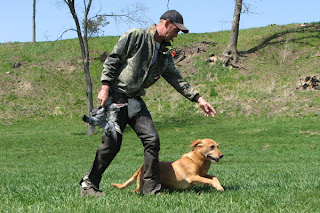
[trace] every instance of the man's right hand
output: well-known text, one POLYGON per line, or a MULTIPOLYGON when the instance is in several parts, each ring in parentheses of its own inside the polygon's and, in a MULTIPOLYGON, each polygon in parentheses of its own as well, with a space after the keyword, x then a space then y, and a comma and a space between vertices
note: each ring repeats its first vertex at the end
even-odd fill
POLYGON ((100 103, 100 106, 104 106, 107 102, 109 97, 109 85, 102 85, 101 89, 98 95, 98 99, 100 103))

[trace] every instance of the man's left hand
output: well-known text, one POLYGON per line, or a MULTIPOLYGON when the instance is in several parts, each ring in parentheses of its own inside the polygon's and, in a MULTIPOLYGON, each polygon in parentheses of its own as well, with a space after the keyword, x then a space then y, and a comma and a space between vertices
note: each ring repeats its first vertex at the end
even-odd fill
POLYGON ((216 112, 214 108, 207 102, 201 97, 198 99, 198 103, 199 105, 205 113, 205 117, 206 115, 207 117, 211 114, 212 117, 215 117, 216 112))

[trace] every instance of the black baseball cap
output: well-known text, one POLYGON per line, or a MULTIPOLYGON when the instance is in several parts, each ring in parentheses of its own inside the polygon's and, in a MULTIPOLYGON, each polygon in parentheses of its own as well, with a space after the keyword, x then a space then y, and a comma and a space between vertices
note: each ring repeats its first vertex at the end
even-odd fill
POLYGON ((175 10, 169 10, 163 14, 160 18, 160 19, 164 19, 164 20, 168 19, 172 22, 174 22, 179 29, 184 33, 188 33, 189 31, 183 24, 183 18, 181 14, 175 10))

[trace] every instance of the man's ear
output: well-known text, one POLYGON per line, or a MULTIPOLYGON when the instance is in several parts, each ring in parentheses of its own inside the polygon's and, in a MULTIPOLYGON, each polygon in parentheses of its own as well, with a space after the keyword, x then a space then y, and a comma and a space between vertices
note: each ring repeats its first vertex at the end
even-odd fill
POLYGON ((200 146, 202 146, 202 142, 201 139, 197 139, 199 140, 192 141, 189 147, 195 147, 199 145, 200 146))
POLYGON ((164 23, 166 28, 168 28, 168 27, 171 23, 172 22, 168 19, 166 19, 164 23))

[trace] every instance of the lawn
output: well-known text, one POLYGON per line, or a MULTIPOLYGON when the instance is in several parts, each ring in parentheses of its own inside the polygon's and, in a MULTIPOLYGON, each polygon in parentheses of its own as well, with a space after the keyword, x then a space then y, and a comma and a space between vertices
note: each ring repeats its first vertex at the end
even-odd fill
MULTIPOLYGON (((296 24, 271 26, 241 30, 239 36, 238 50, 242 55, 239 69, 222 68, 222 62, 211 64, 207 59, 210 55, 220 56, 228 44, 230 31, 181 35, 175 40, 174 47, 179 48, 187 45, 189 49, 195 44, 202 48, 203 42, 209 42, 204 51, 196 54, 188 53, 186 59, 176 65, 183 75, 218 112, 217 118, 206 118, 199 114, 200 109, 181 96, 162 79, 149 89, 144 99, 153 115, 161 140, 160 161, 174 161, 190 150, 189 145, 191 141, 201 138, 211 138, 217 141, 225 157, 218 163, 212 165, 209 173, 218 177, 226 192, 221 193, 208 186, 196 186, 188 190, 167 192, 158 197, 150 196, 140 196, 131 192, 136 186, 121 190, 112 187, 110 183, 126 181, 143 162, 143 148, 132 129, 126 128, 122 149, 106 172, 101 183, 101 189, 108 195, 100 198, 80 197, 79 181, 90 167, 101 140, 102 131, 95 135, 88 136, 86 127, 80 118, 86 111, 86 95, 81 56, 77 39, 62 40, 57 42, 15 43, 0 44, 0 184, 0 212, 166 212, 320 212, 320 143, 319 110, 320 101, 319 90, 302 90, 299 86, 306 76, 319 76, 320 23, 310 23, 303 27, 296 24), (21 67, 13 68, 15 62, 21 62, 21 67)), ((118 36, 90 38, 90 66, 94 97, 96 97, 101 85, 100 81, 103 59, 112 49, 118 39, 118 36)))
POLYGON ((210 168, 209 173, 218 177, 226 192, 221 193, 208 186, 196 186, 188 190, 167 192, 160 196, 141 196, 131 192, 135 186, 120 190, 112 187, 110 183, 126 181, 143 161, 143 148, 135 134, 130 128, 126 128, 122 149, 104 175, 101 188, 108 196, 97 198, 79 196, 80 187, 78 183, 80 179, 87 171, 91 165, 97 148, 101 142, 101 131, 96 135, 86 136, 87 128, 80 120, 70 120, 53 117, 45 119, 17 121, 6 125, 1 124, 0 133, 0 181, 0 212, 167 212, 319 212, 320 206, 320 172, 319 168, 320 158, 320 133, 318 117, 248 118, 232 118, 228 117, 206 118, 199 115, 192 116, 164 121, 155 121, 161 140, 160 160, 171 161, 177 159, 190 150, 189 145, 191 141, 200 138, 211 138, 217 141, 224 157, 221 161, 210 168))

